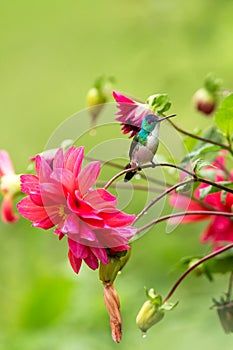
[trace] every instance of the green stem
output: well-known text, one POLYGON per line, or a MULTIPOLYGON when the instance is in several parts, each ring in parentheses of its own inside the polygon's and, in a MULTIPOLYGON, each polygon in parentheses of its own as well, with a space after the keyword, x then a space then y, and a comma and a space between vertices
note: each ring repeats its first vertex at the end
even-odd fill
POLYGON ((209 254, 198 261, 190 267, 184 272, 173 286, 167 296, 163 299, 163 303, 170 299, 170 298, 174 293, 177 288, 188 274, 195 269, 195 268, 203 263, 208 260, 220 254, 225 251, 229 250, 229 249, 233 248, 233 243, 232 243, 220 249, 209 254))

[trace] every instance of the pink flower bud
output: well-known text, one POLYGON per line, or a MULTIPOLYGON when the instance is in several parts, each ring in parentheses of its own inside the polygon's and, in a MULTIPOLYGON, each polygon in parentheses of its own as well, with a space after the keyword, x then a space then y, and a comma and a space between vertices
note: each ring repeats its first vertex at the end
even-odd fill
POLYGON ((193 97, 194 105, 197 110, 205 114, 205 115, 209 115, 215 110, 216 104, 216 97, 205 88, 200 88, 202 89, 197 90, 193 97))

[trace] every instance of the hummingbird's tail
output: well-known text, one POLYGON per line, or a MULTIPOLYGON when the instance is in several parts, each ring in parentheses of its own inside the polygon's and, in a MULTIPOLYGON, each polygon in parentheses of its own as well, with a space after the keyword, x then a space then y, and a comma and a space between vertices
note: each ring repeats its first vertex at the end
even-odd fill
MULTIPOLYGON (((136 169, 135 171, 131 171, 127 173, 126 174, 124 178, 124 182, 126 182, 130 181, 137 172, 136 169)), ((128 163, 125 167, 125 169, 130 169, 132 167, 130 163, 128 163)))

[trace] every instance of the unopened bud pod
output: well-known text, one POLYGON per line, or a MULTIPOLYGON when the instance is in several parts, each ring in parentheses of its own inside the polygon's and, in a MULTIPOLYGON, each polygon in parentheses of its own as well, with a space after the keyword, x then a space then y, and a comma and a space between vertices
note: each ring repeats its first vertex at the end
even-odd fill
POLYGON ((212 76, 212 74, 209 74, 205 79, 204 83, 204 87, 196 91, 196 92, 193 97, 193 100, 195 108, 199 111, 206 115, 210 115, 215 109, 221 92, 221 88, 222 82, 221 80, 212 76))
POLYGON ((88 91, 86 99, 87 108, 88 106, 90 109, 90 114, 92 119, 91 124, 92 131, 95 127, 96 123, 96 119, 100 113, 103 108, 105 102, 106 103, 107 102, 107 98, 101 93, 100 89, 95 88, 97 87, 93 87, 88 91))
POLYGON ((121 269, 121 263, 119 258, 111 257, 109 260, 108 264, 104 264, 101 262, 100 261, 99 270, 99 279, 105 284, 113 283, 118 273, 121 269))
POLYGON ((100 262, 99 269, 99 279, 105 284, 113 283, 118 273, 120 273, 128 261, 130 257, 131 253, 131 249, 129 250, 125 250, 121 252, 115 252, 111 250, 109 250, 109 260, 108 264, 104 264, 100 262))
POLYGON ((96 120, 104 106, 105 103, 108 102, 112 85, 114 83, 114 79, 113 77, 109 77, 107 78, 103 76, 102 76, 97 79, 96 80, 92 88, 90 88, 87 94, 86 99, 86 104, 89 109, 90 107, 90 114, 92 119, 91 124, 91 128, 92 128, 91 132, 94 134, 96 124, 96 120))
POLYGON ((169 311, 173 309, 177 304, 178 303, 172 304, 174 303, 163 302, 161 295, 155 293, 154 289, 152 288, 148 290, 146 290, 146 294, 148 299, 142 306, 136 318, 136 323, 138 326, 142 331, 144 335, 146 334, 147 330, 155 324, 159 322, 163 319, 165 312, 165 311, 169 311))
POLYGON ((137 326, 141 329, 143 333, 146 333, 149 328, 160 321, 164 316, 164 312, 159 309, 158 305, 154 304, 149 300, 147 300, 142 306, 136 318, 136 322, 137 326))
POLYGON ((216 106, 216 97, 205 88, 200 88, 202 89, 197 90, 193 97, 194 107, 199 111, 207 115, 211 114, 214 110, 216 106))

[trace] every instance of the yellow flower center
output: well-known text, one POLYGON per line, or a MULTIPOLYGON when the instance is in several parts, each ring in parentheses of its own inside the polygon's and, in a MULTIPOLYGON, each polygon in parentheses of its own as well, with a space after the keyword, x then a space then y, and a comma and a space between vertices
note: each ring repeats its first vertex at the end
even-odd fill
POLYGON ((66 219, 67 215, 65 212, 65 206, 63 205, 61 205, 58 210, 58 214, 64 221, 66 219))

